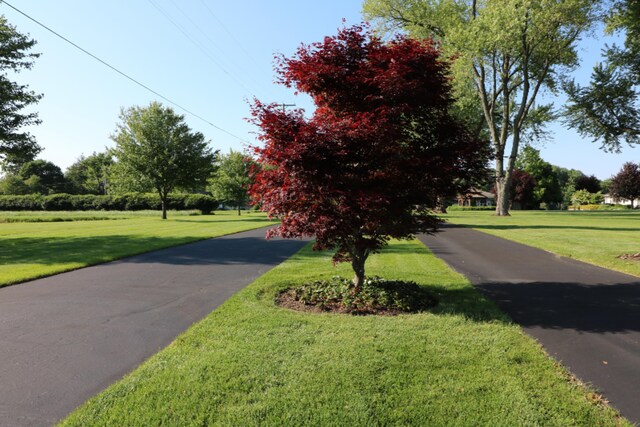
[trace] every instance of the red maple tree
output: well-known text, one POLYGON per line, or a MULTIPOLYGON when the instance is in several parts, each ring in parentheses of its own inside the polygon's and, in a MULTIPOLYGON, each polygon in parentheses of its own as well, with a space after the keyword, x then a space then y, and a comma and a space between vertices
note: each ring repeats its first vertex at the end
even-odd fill
POLYGON ((292 58, 279 57, 276 68, 280 83, 310 95, 317 108, 309 119, 301 109, 285 111, 276 104, 264 104, 256 100, 252 108, 253 122, 260 127, 259 138, 265 146, 253 148, 263 169, 257 174, 251 193, 254 201, 273 217, 280 218, 281 224, 268 233, 289 238, 304 236, 315 237, 314 249, 335 249, 334 262, 350 261, 355 273, 354 285, 358 290, 365 276, 365 262, 369 254, 379 251, 391 238, 410 238, 414 233, 434 231, 440 220, 433 212, 437 199, 455 193, 457 182, 473 180, 484 172, 488 157, 487 144, 477 140, 450 114, 452 99, 447 65, 433 41, 418 41, 399 36, 386 44, 361 25, 339 30, 337 35, 311 45, 302 45, 292 58))

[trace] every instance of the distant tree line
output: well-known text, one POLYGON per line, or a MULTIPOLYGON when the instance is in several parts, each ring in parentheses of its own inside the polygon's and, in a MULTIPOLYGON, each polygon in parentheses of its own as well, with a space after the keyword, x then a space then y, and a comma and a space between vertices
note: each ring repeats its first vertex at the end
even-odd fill
MULTIPOLYGON (((226 156, 210 149, 202 134, 192 132, 184 122, 184 117, 176 114, 170 109, 155 102, 146 107, 133 107, 122 110, 116 132, 112 137, 116 147, 87 156, 82 155, 63 173, 60 167, 49 161, 40 159, 30 160, 6 172, 0 180, 0 195, 49 195, 58 194, 81 195, 106 195, 115 196, 132 193, 156 193, 165 219, 170 195, 176 193, 214 194, 218 201, 239 210, 248 204, 248 191, 252 183, 251 174, 258 167, 248 155, 232 151, 226 156)), ((74 203, 68 202, 72 208, 74 203)))
MULTIPOLYGON (((583 171, 553 165, 541 158, 540 151, 531 146, 525 146, 516 163, 513 175, 513 183, 509 196, 511 208, 528 209, 566 209, 571 205, 599 204, 604 201, 604 195, 608 194, 619 200, 633 200, 640 197, 640 164, 626 163, 617 174, 608 179, 601 180, 593 175, 586 175, 583 171)), ((490 184, 485 185, 489 188, 490 184)))

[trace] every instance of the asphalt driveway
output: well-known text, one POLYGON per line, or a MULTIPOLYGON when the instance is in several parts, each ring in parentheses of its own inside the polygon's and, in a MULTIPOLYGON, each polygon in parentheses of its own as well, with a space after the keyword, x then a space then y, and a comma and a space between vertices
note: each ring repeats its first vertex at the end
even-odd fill
POLYGON ((236 292, 301 248, 306 242, 299 240, 264 239, 265 229, 259 229, 153 252, 0 289, 0 426, 41 426, 54 424, 90 397, 120 378, 169 343, 192 324, 205 316, 236 292))
POLYGON ((548 353, 564 364, 573 374, 599 391, 626 417, 634 423, 640 423, 640 278, 616 272, 555 255, 551 253, 466 228, 448 225, 433 236, 421 235, 419 239, 453 268, 468 277, 474 285, 498 303, 501 308, 530 335, 539 341, 548 353))

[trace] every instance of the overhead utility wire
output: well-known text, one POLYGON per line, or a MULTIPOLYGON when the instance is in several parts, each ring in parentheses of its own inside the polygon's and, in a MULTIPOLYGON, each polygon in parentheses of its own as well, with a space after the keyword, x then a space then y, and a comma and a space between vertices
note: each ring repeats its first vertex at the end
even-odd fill
POLYGON ((219 23, 221 27, 229 36, 240 48, 244 53, 254 64, 254 65, 259 66, 257 62, 249 53, 233 34, 227 29, 222 20, 218 18, 214 12, 204 0, 200 0, 205 7, 211 16, 219 23))
POLYGON ((0 0, 0 3, 5 4, 14 10, 43 28, 99 62, 127 79, 182 110, 208 124, 214 128, 226 134, 243 142, 247 143, 249 142, 220 127, 216 125, 204 118, 196 114, 166 97, 126 74, 103 60, 84 49, 65 37, 15 7, 3 0, 0 0))
MULTIPOLYGON (((175 0, 169 0, 172 5, 181 13, 183 17, 187 19, 191 24, 191 26, 201 33, 208 42, 208 44, 213 46, 217 49, 222 53, 222 49, 219 47, 218 43, 214 40, 193 20, 175 0)), ((250 77, 250 83, 255 84, 256 82, 250 77)), ((259 88, 259 85, 254 86, 259 88)), ((257 91, 253 90, 254 94, 257 91)), ((233 63, 232 66, 229 68, 233 68, 233 63)), ((234 36, 230 35, 232 38, 234 36)), ((240 74, 239 72, 235 74, 240 74)))
POLYGON ((227 70, 223 65, 221 61, 217 60, 211 55, 206 50, 198 41, 189 34, 185 28, 176 21, 161 7, 153 0, 148 0, 149 3, 159 12, 175 27, 196 47, 213 63, 217 66, 227 75, 246 91, 251 92, 256 92, 244 84, 230 73, 227 70))

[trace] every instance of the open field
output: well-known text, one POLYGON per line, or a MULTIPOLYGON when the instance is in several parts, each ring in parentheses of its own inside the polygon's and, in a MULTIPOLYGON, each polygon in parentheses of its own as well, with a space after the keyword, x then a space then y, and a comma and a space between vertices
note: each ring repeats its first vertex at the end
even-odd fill
POLYGON ((50 212, 10 214, 0 212, 0 218, 22 218, 29 222, 12 222, 0 224, 0 286, 6 285, 91 265, 105 262, 131 255, 194 241, 266 226, 270 223, 262 213, 244 214, 240 217, 233 211, 217 211, 215 215, 189 215, 185 213, 170 212, 168 221, 161 220, 159 212, 50 212), (52 219, 57 222, 45 222, 52 219))
POLYGON ((340 274, 351 276, 347 264, 333 270, 329 253, 312 253, 309 246, 250 285, 132 373, 83 405, 61 424, 67 426, 114 425, 342 425, 357 426, 386 425, 629 425, 610 409, 598 403, 598 397, 575 382, 542 352, 541 348, 459 276, 417 242, 395 242, 381 254, 370 257, 367 274, 414 281, 429 288, 440 297, 440 304, 430 312, 392 317, 299 313, 274 306, 275 293, 291 284, 340 274))
POLYGON ((443 216, 446 220, 452 223, 474 228, 484 232, 539 248, 564 256, 630 274, 640 276, 640 261, 623 260, 617 258, 620 254, 640 253, 640 211, 512 211, 510 217, 497 217, 492 212, 472 211, 470 212, 451 212, 443 216))

